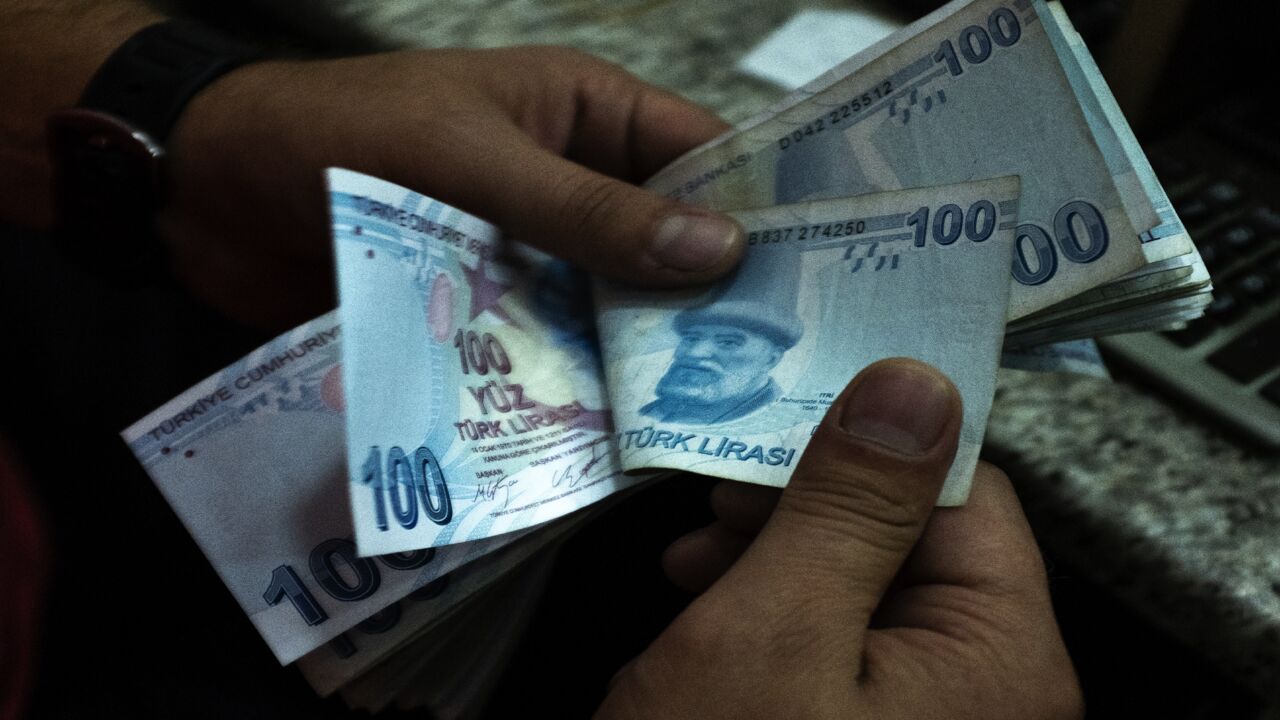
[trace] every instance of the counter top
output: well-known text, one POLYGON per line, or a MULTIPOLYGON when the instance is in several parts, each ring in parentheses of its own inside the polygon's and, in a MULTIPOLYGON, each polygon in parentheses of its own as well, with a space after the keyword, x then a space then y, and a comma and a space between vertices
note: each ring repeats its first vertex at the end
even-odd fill
POLYGON ((1043 543, 1093 582, 1102 583, 1169 633, 1202 652, 1231 675, 1274 702, 1280 699, 1280 457, 1249 450, 1139 387, 1076 376, 1002 371, 988 430, 988 454, 1013 476, 1028 515, 1043 543))

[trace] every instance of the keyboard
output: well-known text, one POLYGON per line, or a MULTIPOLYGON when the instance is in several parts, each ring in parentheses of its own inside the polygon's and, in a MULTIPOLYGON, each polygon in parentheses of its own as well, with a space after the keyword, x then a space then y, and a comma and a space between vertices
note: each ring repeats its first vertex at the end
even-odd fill
POLYGON ((1273 122, 1258 104, 1243 104, 1223 112, 1213 120, 1181 132, 1146 149, 1152 164, 1201 254, 1214 282, 1214 300, 1203 317, 1175 331, 1114 336, 1098 340, 1107 358, 1200 407, 1217 420, 1271 448, 1280 448, 1280 145, 1273 122))

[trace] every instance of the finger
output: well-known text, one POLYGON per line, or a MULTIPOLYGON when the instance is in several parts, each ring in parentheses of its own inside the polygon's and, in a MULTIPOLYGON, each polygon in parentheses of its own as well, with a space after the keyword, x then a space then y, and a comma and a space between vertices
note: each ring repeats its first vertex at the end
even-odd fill
POLYGON ((978 612, 1002 619, 1003 626, 1014 624, 1015 616, 1051 617, 1047 578, 1041 554, 1009 479, 1000 470, 985 462, 978 465, 966 506, 938 509, 930 519, 920 539, 896 579, 892 602, 886 602, 876 615, 876 626, 927 628, 951 635, 957 624, 971 624, 972 618, 955 615, 956 601, 972 603, 978 612))
POLYGON ((1003 712, 986 713, 986 717, 1082 717, 1079 683, 1055 619, 1041 556, 1011 484, 1000 470, 982 462, 978 467, 966 506, 938 509, 929 521, 917 545, 876 614, 874 631, 865 646, 869 665, 898 670, 872 675, 863 688, 874 696, 873 704, 894 708, 906 717, 921 717, 937 711, 937 698, 971 695, 1001 699, 992 706, 1003 712), (928 682, 938 695, 926 698, 913 690, 928 682), (989 671, 977 674, 971 669, 986 666, 989 671))
POLYGON ((713 487, 710 498, 712 509, 717 518, 717 522, 681 537, 669 546, 663 556, 663 567, 669 579, 678 586, 690 592, 701 593, 717 581, 739 558, 767 521, 778 501, 781 489, 725 480, 713 487))
POLYGON ((527 49, 488 54, 486 63, 518 62, 523 72, 504 72, 489 91, 495 111, 473 122, 434 123, 419 145, 430 162, 418 164, 422 188, 440 193, 437 197, 490 220, 517 237, 597 274, 633 285, 670 287, 704 283, 724 275, 738 262, 745 242, 742 228, 727 216, 660 197, 632 185, 683 152, 724 130, 724 124, 705 110, 643 82, 614 66, 584 54, 561 49, 527 49))
POLYGON ((664 571, 669 579, 677 586, 689 592, 700 593, 704 591, 720 578, 737 560, 750 543, 750 538, 735 532, 721 523, 714 523, 708 526, 684 535, 671 544, 663 554, 662 562, 664 571))
POLYGON ((858 664, 868 619, 916 541, 937 498, 955 452, 962 417, 960 395, 946 377, 928 365, 907 358, 877 362, 858 375, 836 401, 816 431, 768 523, 741 559, 704 597, 746 603, 748 598, 769 597, 767 617, 755 620, 768 626, 784 625, 858 664))
POLYGON ((679 203, 587 169, 573 162, 543 153, 541 157, 526 157, 518 174, 508 183, 523 194, 523 201, 506 205, 504 226, 517 237, 595 273, 631 285, 673 287, 705 283, 727 274, 740 259, 744 245, 744 232, 738 223, 725 215, 679 203))
MULTIPOLYGON (((541 248, 591 272, 629 284, 668 287, 705 283, 727 273, 740 258, 744 243, 742 227, 726 216, 672 201, 584 167, 540 147, 514 127, 497 126, 482 139, 473 134, 458 134, 436 153, 433 166, 419 171, 421 177, 413 186, 497 224, 518 239, 541 248)), ((441 143, 443 133, 437 133, 430 142, 441 143)))
POLYGON ((711 508, 716 517, 729 528, 739 533, 754 537, 766 523, 777 505, 781 489, 727 480, 719 483, 712 488, 710 496, 711 508))
POLYGON ((983 462, 977 466, 967 505, 961 507, 940 509, 934 513, 900 577, 903 584, 941 584, 968 587, 992 594, 1040 592, 1047 587, 1043 559, 1015 492, 1007 476, 993 465, 983 462))
POLYGON ((496 98, 527 135, 537 139, 542 146, 597 171, 626 181, 640 182, 687 151, 723 133, 730 126, 708 110, 677 95, 647 83, 619 67, 594 56, 565 48, 542 47, 488 51, 487 58, 495 64, 496 98), (512 65, 524 70, 513 74, 512 65))
POLYGON ((572 140, 565 153, 569 157, 601 172, 629 181, 641 182, 686 152, 719 135, 729 128, 728 124, 709 111, 676 95, 647 84, 619 70, 624 79, 610 79, 609 73, 602 72, 604 79, 588 80, 581 85, 579 114, 572 140))

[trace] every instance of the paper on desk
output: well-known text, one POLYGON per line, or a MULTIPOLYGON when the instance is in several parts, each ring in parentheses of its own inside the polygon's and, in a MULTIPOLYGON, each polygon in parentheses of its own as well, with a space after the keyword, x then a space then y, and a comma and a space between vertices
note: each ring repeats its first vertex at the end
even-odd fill
POLYGON ((805 10, 798 13, 739 61, 738 69, 745 73, 790 89, 798 88, 849 57, 902 27, 904 23, 874 3, 860 2, 857 10, 805 10))

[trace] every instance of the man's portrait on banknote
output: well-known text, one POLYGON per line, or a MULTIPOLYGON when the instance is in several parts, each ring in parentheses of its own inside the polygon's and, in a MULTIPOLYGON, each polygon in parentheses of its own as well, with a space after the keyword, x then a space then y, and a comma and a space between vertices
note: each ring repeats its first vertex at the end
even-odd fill
POLYGON ((641 408, 641 414, 666 422, 706 425, 735 420, 768 406, 783 393, 770 374, 785 354, 802 337, 802 324, 790 308, 750 299, 725 299, 708 305, 687 309, 676 314, 672 320, 673 329, 679 338, 671 363, 654 388, 656 399, 641 408))

